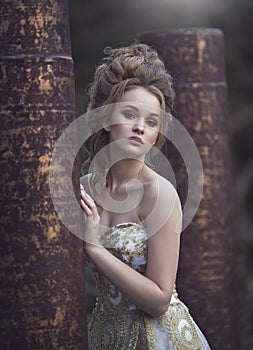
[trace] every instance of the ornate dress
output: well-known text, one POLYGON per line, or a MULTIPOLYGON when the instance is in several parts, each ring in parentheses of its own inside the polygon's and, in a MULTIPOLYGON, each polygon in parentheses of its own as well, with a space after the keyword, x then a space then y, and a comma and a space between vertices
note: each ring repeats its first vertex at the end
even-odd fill
MULTIPOLYGON (((176 290, 174 289, 170 304, 166 312, 158 318, 154 318, 138 308, 136 305, 130 303, 126 297, 110 283, 108 279, 102 274, 95 270, 95 275, 97 286, 97 302, 92 314, 89 326, 89 346, 90 350, 187 350, 208 350, 210 348, 204 336, 190 315, 188 309, 179 299, 176 290)), ((125 223, 116 225, 109 229, 101 238, 101 244, 107 248, 112 254, 131 267, 144 275, 145 273, 147 258, 147 229, 140 225, 135 223, 125 223)))

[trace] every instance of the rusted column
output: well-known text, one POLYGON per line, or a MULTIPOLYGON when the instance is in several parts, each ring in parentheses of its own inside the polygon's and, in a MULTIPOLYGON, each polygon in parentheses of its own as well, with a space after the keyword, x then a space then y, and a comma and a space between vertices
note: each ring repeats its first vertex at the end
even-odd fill
MULTIPOLYGON (((193 221, 185 230, 182 236, 182 243, 178 282, 178 287, 181 297, 189 307, 196 320, 206 335, 211 345, 213 350, 238 349, 238 304, 235 297, 235 288, 233 266, 233 235, 231 225, 231 170, 229 158, 229 151, 227 125, 227 97, 224 62, 224 47, 222 31, 215 29, 194 29, 188 28, 157 32, 140 33, 137 40, 148 44, 155 48, 163 59, 168 70, 173 75, 176 94, 175 114, 178 119, 186 128, 195 142, 201 157, 204 173, 204 182, 203 193, 199 208, 193 221)), ((181 160, 172 152, 172 162, 175 167, 178 188, 183 204, 186 198, 187 174, 181 160)))
MULTIPOLYGON (((49 188, 49 164, 55 142, 62 132, 75 117, 73 66, 70 49, 70 42, 67 1, 46 0, 42 1, 4 1, 0 2, 1 13, 1 66, 0 70, 1 92, 1 144, 0 148, 1 175, 0 179, 1 195, 1 209, 0 213, 1 227, 1 264, 0 268, 1 282, 1 327, 0 349, 87 349, 82 241, 77 238, 62 225, 52 204, 49 188)), ((76 167, 73 176, 77 187, 79 173, 76 167)), ((58 182, 62 181, 60 168, 58 182)), ((71 213, 78 217, 79 213, 71 213)))

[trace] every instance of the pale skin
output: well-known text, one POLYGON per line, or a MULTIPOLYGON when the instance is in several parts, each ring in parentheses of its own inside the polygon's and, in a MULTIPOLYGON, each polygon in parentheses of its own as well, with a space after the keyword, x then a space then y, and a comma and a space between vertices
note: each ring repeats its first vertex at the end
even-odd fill
MULTIPOLYGON (((112 118, 117 123, 104 127, 110 134, 110 141, 123 140, 116 145, 121 149, 122 154, 128 154, 128 158, 123 159, 113 165, 111 169, 111 183, 106 189, 107 193, 114 199, 120 201, 126 198, 126 184, 132 179, 136 179, 142 186, 142 199, 136 207, 126 212, 117 213, 101 207, 96 204, 89 191, 89 174, 80 179, 81 186, 80 197, 85 219, 88 223, 86 227, 87 235, 92 237, 92 244, 90 238, 84 241, 85 252, 93 263, 111 282, 120 291, 133 303, 148 314, 154 317, 158 317, 166 311, 171 299, 177 271, 180 245, 181 220, 182 216, 180 201, 174 187, 165 179, 157 174, 143 162, 148 148, 155 144, 160 126, 159 116, 160 102, 156 96, 142 87, 137 87, 125 92, 121 99, 119 108, 113 113, 112 118), (147 240, 148 250, 147 266, 145 275, 141 274, 124 263, 112 254, 104 247, 100 245, 97 236, 96 224, 110 227, 123 222, 145 223, 148 232, 152 232, 147 240), (154 231, 153 222, 161 222, 159 229, 154 231), (155 204, 158 210, 153 210, 155 204), (129 154, 135 155, 130 159, 129 154)), ((128 195, 133 197, 139 193, 135 187, 128 186, 128 195)), ((114 148, 111 149, 111 156, 113 157, 114 148)))

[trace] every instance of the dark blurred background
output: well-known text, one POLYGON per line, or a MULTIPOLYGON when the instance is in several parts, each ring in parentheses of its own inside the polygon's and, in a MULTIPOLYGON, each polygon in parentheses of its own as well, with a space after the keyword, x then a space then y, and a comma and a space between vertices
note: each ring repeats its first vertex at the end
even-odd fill
MULTIPOLYGON (((233 227, 236 246, 235 257, 238 294, 238 325, 241 331, 241 350, 248 350, 253 349, 253 205, 253 43, 253 0, 130 0, 126 1, 110 0, 73 0, 69 1, 72 48, 75 67, 76 95, 77 116, 84 114, 87 103, 86 91, 88 84, 92 81, 95 67, 99 61, 104 56, 103 49, 107 46, 115 47, 130 45, 138 32, 184 27, 215 27, 223 30, 225 38, 225 52, 229 115, 228 121, 233 169, 234 217, 233 227)), ((93 292, 92 281, 88 280, 88 308, 92 308, 93 292)))

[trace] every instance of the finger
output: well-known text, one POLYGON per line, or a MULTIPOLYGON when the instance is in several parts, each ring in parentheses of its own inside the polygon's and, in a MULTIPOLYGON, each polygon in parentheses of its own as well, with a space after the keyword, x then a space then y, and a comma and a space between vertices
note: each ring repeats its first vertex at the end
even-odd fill
POLYGON ((88 206, 83 200, 82 198, 80 201, 80 203, 81 207, 87 216, 89 217, 93 216, 93 212, 92 211, 88 206))
POLYGON ((83 208, 86 209, 86 213, 91 217, 89 218, 95 221, 98 222, 100 221, 100 216, 98 212, 97 206, 95 202, 91 196, 85 191, 83 186, 81 184, 80 187, 80 195, 81 199, 83 202, 83 208), (91 210, 92 214, 91 216, 90 212, 91 210))
POLYGON ((81 198, 85 203, 92 211, 95 214, 97 214, 97 207, 92 197, 86 192, 84 191, 86 190, 81 189, 80 194, 81 198))
POLYGON ((91 220, 95 222, 99 222, 100 220, 100 214, 99 216, 97 208, 95 204, 90 206, 90 204, 87 204, 82 198, 80 202, 81 204, 81 206, 84 210, 86 214, 91 220))
POLYGON ((80 197, 84 200, 86 195, 85 194, 84 190, 80 189, 80 197))

